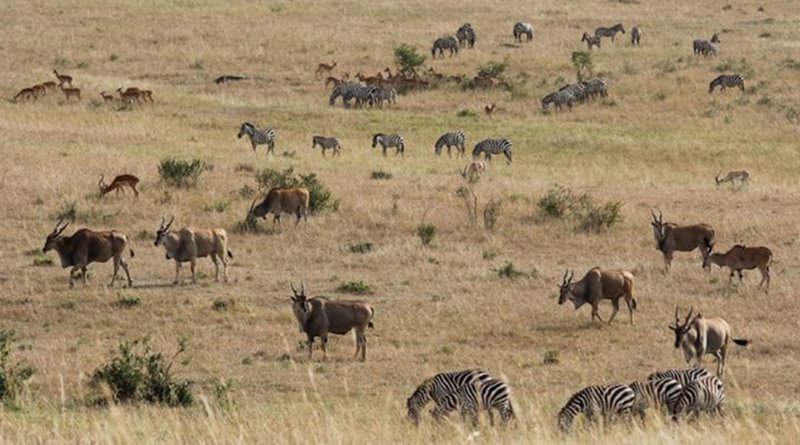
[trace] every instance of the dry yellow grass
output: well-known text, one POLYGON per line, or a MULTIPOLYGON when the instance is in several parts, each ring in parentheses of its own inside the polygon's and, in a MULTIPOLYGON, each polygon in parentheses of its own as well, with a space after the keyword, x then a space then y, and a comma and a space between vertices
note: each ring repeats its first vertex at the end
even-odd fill
MULTIPOLYGON (((0 327, 19 333, 13 357, 35 366, 36 372, 16 409, 0 413, 0 441, 8 443, 484 443, 795 443, 800 429, 796 286, 800 284, 797 249, 798 133, 796 3, 789 1, 704 2, 518 1, 495 3, 470 0, 298 2, 71 0, 34 1, 6 0, 2 5, 0 88, 9 99, 21 88, 52 79, 53 66, 73 76, 85 99, 78 105, 53 95, 33 103, 0 102, 0 204, 4 210, 0 235, 0 327), (654 418, 645 427, 593 430, 565 438, 555 431, 555 413, 573 392, 588 384, 639 379, 655 369, 685 366, 667 327, 676 304, 728 319, 736 336, 753 339, 753 345, 730 353, 727 378, 728 417, 675 428, 654 418), (424 54, 437 36, 453 32, 466 20, 479 32, 476 49, 427 64, 440 72, 473 74, 482 63, 507 60, 516 94, 449 87, 402 96, 391 110, 347 110, 327 107, 328 91, 313 74, 318 63, 339 60, 336 72, 373 74, 392 64, 392 48, 401 42, 417 45, 424 54), (188 363, 176 364, 175 373, 192 380, 203 401, 189 410, 146 407, 85 408, 86 378, 121 340, 150 335, 156 347, 170 352, 181 337, 189 340, 188 363), (422 379, 437 372, 478 366, 511 382, 519 418, 511 430, 483 428, 476 437, 458 422, 413 429, 405 418, 404 400, 422 379), (368 362, 352 362, 353 337, 332 338, 329 362, 306 361, 288 302, 289 283, 304 281, 312 293, 348 298, 335 290, 343 282, 361 280, 374 286, 375 330, 368 332, 368 362), (295 230, 286 223, 283 234, 247 235, 232 233, 250 203, 236 191, 255 184, 251 175, 233 171, 240 164, 315 172, 342 202, 338 212, 315 216, 295 230), (66 270, 31 265, 63 203, 75 201, 81 226, 119 229, 129 234, 138 253, 130 262, 135 288, 105 288, 112 265, 92 265, 89 285, 68 289, 66 270), (697 254, 679 254, 667 276, 647 222, 652 207, 662 208, 669 221, 712 223, 721 249, 738 242, 771 247, 775 254, 771 294, 756 290, 756 272, 746 273, 746 285, 728 288, 725 271, 701 272, 697 254), (228 228, 235 257, 228 286, 204 277, 198 285, 171 286, 173 266, 151 242, 162 214, 176 214, 176 224, 228 228), (506 136, 515 143, 515 164, 494 163, 476 189, 481 203, 505 199, 496 231, 468 228, 462 202, 455 195, 464 161, 433 157, 432 144, 442 132, 463 128, 471 145, 484 137, 506 136), (556 287, 566 267, 580 274, 594 265, 634 269, 639 307, 634 327, 621 316, 613 326, 591 327, 589 311, 556 306, 556 287), (609 81, 613 106, 581 105, 571 113, 541 115, 537 100, 574 76, 569 54, 582 49, 580 33, 619 22, 643 28, 642 48, 630 48, 626 36, 594 53, 595 71, 609 81), (569 223, 539 219, 534 202, 555 183, 623 204, 624 222, 603 235, 578 233, 569 223), (201 158, 215 165, 196 189, 176 190, 159 183, 156 164, 164 157, 201 158), (296 156, 268 158, 234 137, 243 120, 277 128, 277 152, 296 150, 296 156), (125 112, 103 104, 98 92, 134 85, 154 91, 155 104, 125 112), (96 179, 125 172, 140 176, 142 196, 96 198, 96 179), (746 70, 748 93, 707 94, 707 85, 724 62, 746 70), (408 141, 405 159, 383 158, 368 146, 372 132, 400 131, 408 141), (741 193, 713 186, 717 170, 749 169, 753 184, 741 193), (344 148, 341 158, 325 160, 310 147, 312 134, 337 135, 344 148), (712 59, 692 57, 690 40, 721 31, 720 55, 712 59), (536 27, 535 42, 511 49, 511 26, 522 19, 536 27), (413 230, 423 220, 438 227, 433 247, 423 248, 413 230), (492 271, 507 261, 536 276, 508 281, 492 271), (231 381, 231 408, 220 407, 212 395, 219 380, 231 381), (246 81, 216 87, 210 81, 220 74, 244 74, 246 81), (348 245, 372 241, 377 250, 364 255, 349 253, 348 245), (141 305, 126 310, 113 304, 121 297, 140 297, 141 305), (389 181, 370 180, 370 172, 381 169, 394 174, 389 181), (211 310, 216 298, 234 301, 228 311, 211 310), (560 364, 543 365, 546 351, 558 351, 560 364), (203 210, 214 201, 231 204, 221 213, 203 210), (500 108, 489 120, 480 111, 490 101, 500 108), (475 110, 477 118, 456 117, 461 109, 475 110)), ((199 266, 210 277, 210 260, 199 266)))

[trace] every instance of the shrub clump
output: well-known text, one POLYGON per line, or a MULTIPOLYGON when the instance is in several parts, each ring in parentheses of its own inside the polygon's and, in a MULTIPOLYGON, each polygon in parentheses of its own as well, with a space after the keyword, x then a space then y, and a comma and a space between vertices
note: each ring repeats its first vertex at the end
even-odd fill
POLYGON ((394 55, 395 61, 401 73, 414 73, 416 69, 422 66, 426 60, 426 56, 419 54, 415 47, 406 44, 402 44, 394 49, 394 55))
POLYGON ((599 232, 610 228, 623 220, 621 210, 622 204, 618 201, 598 202, 588 194, 575 194, 571 189, 556 185, 542 196, 537 203, 539 210, 544 216, 554 218, 568 218, 576 220, 578 230, 599 232))
POLYGON ((516 269, 512 262, 507 261, 504 265, 494 270, 500 278, 506 278, 511 279, 522 278, 526 278, 530 276, 527 273, 516 269))
POLYGON ((509 63, 507 61, 501 62, 491 61, 479 67, 477 74, 480 77, 492 77, 496 78, 501 76, 509 67, 509 63))
POLYGON ((162 160, 158 168, 159 174, 162 180, 169 185, 176 187, 181 187, 186 188, 195 186, 198 182, 203 172, 213 170, 213 165, 198 159, 193 159, 189 161, 175 158, 168 158, 162 160))
POLYGON ((392 178, 394 176, 389 172, 387 172, 380 170, 376 171, 371 172, 371 179, 376 180, 388 180, 392 178))
POLYGON ((436 232, 436 227, 432 224, 426 224, 424 223, 417 226, 416 233, 419 238, 424 246, 429 246, 432 242, 435 236, 436 232))
POLYGON ((359 280, 360 281, 352 281, 345 283, 341 284, 337 289, 342 292, 357 294, 372 294, 374 291, 373 287, 369 284, 359 280))
MULTIPOLYGON (((111 361, 94 370, 90 382, 90 387, 99 393, 102 388, 107 389, 113 401, 117 403, 135 403, 144 402, 154 404, 161 404, 173 407, 191 405, 194 401, 194 396, 191 390, 189 381, 175 379, 171 373, 171 368, 176 357, 186 350, 185 343, 181 340, 177 352, 167 361, 160 352, 152 352, 148 337, 120 343, 116 353, 111 357, 111 361)), ((97 396, 90 401, 94 404, 103 405, 108 403, 107 397, 97 396)))
POLYGON ((350 252, 355 253, 368 253, 374 251, 374 245, 370 242, 364 242, 356 244, 349 246, 350 252))
POLYGON ((24 365, 20 363, 12 364, 10 355, 15 332, 10 330, 0 330, 0 401, 7 406, 13 406, 23 387, 24 383, 32 377, 35 371, 32 367, 24 365))
POLYGON ((264 191, 277 187, 283 188, 304 187, 309 190, 309 209, 312 214, 319 213, 325 211, 334 211, 338 210, 340 201, 334 198, 330 190, 321 183, 315 173, 303 174, 295 174, 293 168, 289 167, 283 171, 267 168, 256 174, 256 181, 261 189, 264 191))

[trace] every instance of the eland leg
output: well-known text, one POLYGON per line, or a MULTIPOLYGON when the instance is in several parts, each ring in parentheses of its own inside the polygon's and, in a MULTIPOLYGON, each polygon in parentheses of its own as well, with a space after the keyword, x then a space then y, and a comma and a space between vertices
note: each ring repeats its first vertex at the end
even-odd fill
POLYGON ((609 320, 608 319, 608 324, 610 325, 617 314, 619 310, 619 299, 615 299, 613 300, 612 301, 612 306, 613 310, 609 320))

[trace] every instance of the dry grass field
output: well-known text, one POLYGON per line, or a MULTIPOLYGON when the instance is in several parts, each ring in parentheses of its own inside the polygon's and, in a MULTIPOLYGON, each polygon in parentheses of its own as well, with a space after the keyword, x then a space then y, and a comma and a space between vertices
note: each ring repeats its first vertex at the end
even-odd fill
MULTIPOLYGON (((0 92, 0 207, 0 328, 17 332, 10 359, 36 369, 15 404, 0 410, 0 443, 96 444, 359 443, 532 443, 703 444, 796 443, 800 428, 800 313, 794 286, 800 287, 799 228, 800 44, 796 1, 704 1, 394 1, 34 0, 5 0, 0 7, 0 92), (668 328, 676 305, 727 319, 737 336, 753 340, 748 348, 732 347, 726 375, 727 416, 676 426, 654 415, 644 426, 582 429, 566 437, 557 430, 556 413, 572 393, 589 384, 642 379, 653 370, 686 366, 668 328), (466 90, 453 84, 400 96, 390 109, 347 110, 327 105, 329 90, 313 75, 318 62, 339 61, 334 73, 375 73, 393 65, 393 48, 407 42, 428 56, 432 40, 470 21, 478 33, 477 45, 455 57, 425 61, 439 72, 472 76, 489 61, 508 62, 506 78, 514 89, 466 90), (149 335, 154 348, 170 356, 183 338, 188 348, 171 369, 177 377, 191 380, 198 402, 187 408, 118 405, 106 409, 87 406, 87 382, 121 342, 149 335), (419 382, 435 373, 478 366, 510 382, 518 417, 511 428, 490 428, 485 418, 477 434, 457 419, 436 426, 427 415, 418 430, 405 417, 405 401, 419 382), (69 228, 117 229, 129 234, 137 256, 129 261, 135 286, 107 288, 112 264, 91 264, 89 284, 69 289, 67 269, 34 264, 59 213, 73 202, 78 219, 69 228), (240 165, 314 173, 340 202, 339 211, 317 214, 296 228, 286 221, 282 232, 238 233, 251 201, 239 190, 257 186, 252 173, 236 171, 240 165), (701 271, 699 253, 678 254, 667 275, 648 221, 654 207, 676 223, 705 222, 715 227, 719 250, 737 243, 769 246, 774 253, 770 294, 757 290, 758 271, 745 272, 745 284, 729 286, 725 270, 701 271), (367 300, 377 310, 364 364, 352 360, 353 335, 331 338, 328 361, 307 360, 289 302, 291 283, 304 282, 311 294, 367 300), (199 284, 172 286, 174 266, 152 242, 163 215, 175 215, 175 226, 225 227, 234 256, 228 284, 214 282, 211 261, 201 259, 199 284), (458 129, 467 132, 469 149, 482 138, 504 136, 514 141, 514 165, 497 158, 475 189, 481 208, 492 199, 504 200, 495 230, 469 226, 463 201, 454 192, 465 183, 458 173, 467 160, 433 156, 433 143, 441 133, 458 129), (589 310, 557 305, 558 284, 567 267, 580 275, 593 265, 633 270, 638 307, 632 327, 624 308, 612 326, 591 324, 589 310), (538 100, 575 76, 571 53, 585 50, 581 33, 617 23, 643 28, 642 46, 631 47, 628 33, 592 54, 595 74, 609 82, 610 98, 577 106, 572 112, 541 114, 538 100), (544 218, 535 203, 557 183, 601 201, 620 200, 624 221, 601 234, 576 230, 574 221, 544 218), (176 189, 159 180, 158 163, 167 156, 213 163, 196 188, 176 189), (84 99, 67 104, 59 92, 29 103, 10 100, 21 88, 53 79, 52 68, 71 74, 84 99), (278 130, 276 156, 268 157, 235 134, 245 120, 278 130), (139 175, 142 195, 97 198, 97 179, 123 173, 139 175), (99 93, 124 86, 151 89, 156 103, 128 108, 102 102, 99 93), (369 143, 375 132, 401 132, 407 141, 405 158, 383 157, 369 143), (708 82, 722 72, 745 74, 747 90, 708 94, 708 82), (716 172, 744 168, 754 176, 741 192, 714 185, 716 172), (693 57, 691 42, 718 32, 722 41, 717 58, 693 57), (325 159, 310 144, 314 134, 338 136, 343 156, 325 159), (510 28, 519 20, 534 24, 535 40, 514 46, 510 28), (353 297, 336 289, 348 281, 365 281, 373 293, 353 297), (437 228, 432 246, 423 246, 415 232, 421 222, 437 228), (526 275, 509 280, 495 272, 509 261, 526 275), (248 76, 243 82, 214 85, 211 80, 224 73, 248 76), (372 242, 371 253, 351 253, 350 245, 372 242), (481 110, 491 101, 501 108, 488 119, 481 110), (370 179, 378 169, 393 174, 390 180, 370 179), (545 355, 557 354, 558 364, 544 364, 545 355), (226 383, 228 404, 218 397, 226 383)), ((611 304, 603 302, 600 313, 607 318, 611 304)))

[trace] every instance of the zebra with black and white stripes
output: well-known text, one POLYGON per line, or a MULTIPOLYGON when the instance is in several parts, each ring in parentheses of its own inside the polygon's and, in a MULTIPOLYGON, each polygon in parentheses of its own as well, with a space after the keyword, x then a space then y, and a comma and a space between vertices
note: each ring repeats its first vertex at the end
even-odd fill
POLYGON ((375 92, 375 99, 379 108, 382 108, 384 101, 389 105, 396 103, 397 92, 394 88, 388 87, 390 88, 378 88, 375 92))
POLYGON ((399 154, 404 156, 404 152, 405 146, 403 137, 398 134, 389 134, 379 133, 372 136, 372 148, 376 148, 378 144, 381 145, 384 157, 387 156, 387 148, 394 147, 396 150, 396 156, 399 154))
POLYGON ((329 105, 332 106, 334 105, 337 98, 342 97, 343 107, 348 109, 350 105, 350 100, 354 97, 355 91, 362 87, 361 83, 353 82, 339 84, 335 87, 332 92, 329 99, 329 105))
POLYGON ((490 425, 494 426, 494 409, 499 412, 502 422, 506 424, 515 417, 514 411, 511 402, 511 396, 509 387, 504 381, 492 378, 479 380, 472 384, 465 385, 456 393, 446 397, 441 402, 441 406, 447 406, 451 411, 457 407, 461 407, 462 415, 469 416, 473 424, 477 426, 478 422, 478 412, 481 408, 487 412, 490 421, 490 425))
POLYGON ((684 413, 691 413, 693 417, 697 417, 701 411, 718 413, 716 414, 722 414, 724 399, 724 385, 720 379, 713 375, 693 381, 684 386, 681 396, 676 402, 673 412, 673 419, 678 420, 684 413))
POLYGON ((613 384, 589 386, 574 394, 560 411, 558 415, 558 424, 562 431, 569 432, 575 417, 580 414, 584 414, 590 421, 594 420, 596 415, 601 414, 607 423, 614 421, 617 417, 629 418, 635 398, 635 392, 626 385, 614 383, 613 384))
POLYGON ((249 137, 254 153, 258 145, 267 145, 267 154, 274 153, 275 140, 277 136, 276 131, 272 128, 266 128, 260 129, 248 122, 244 122, 241 126, 238 134, 238 138, 242 138, 245 134, 249 137))
POLYGON ((599 49, 601 46, 601 38, 598 36, 590 36, 588 33, 584 32, 581 41, 585 41, 587 44, 588 48, 591 52, 592 47, 594 46, 599 49))
POLYGON ((527 36, 527 41, 532 41, 533 37, 534 30, 531 24, 523 22, 519 22, 514 25, 513 29, 513 33, 515 40, 521 43, 523 35, 527 36))
POLYGON ((481 153, 484 153, 486 161, 491 162, 492 156, 502 154, 506 157, 509 164, 513 163, 512 154, 512 142, 506 138, 499 138, 495 139, 486 139, 476 144, 472 152, 472 158, 477 161, 481 153))
POLYGON ((670 370, 653 372, 647 378, 648 381, 654 380, 673 379, 677 381, 682 387, 686 387, 690 383, 696 380, 714 376, 712 372, 704 368, 688 368, 684 369, 674 369, 670 370))
POLYGON ((324 158, 326 155, 326 150, 330 149, 333 150, 333 157, 340 155, 340 151, 341 147, 338 141, 335 137, 313 136, 312 139, 312 149, 319 145, 321 149, 324 158))
MULTIPOLYGON (((369 85, 358 85, 360 86, 352 90, 350 94, 356 99, 355 108, 363 108, 365 104, 366 104, 372 107, 376 104, 378 91, 377 87, 369 85)), ((346 95, 344 99, 349 102, 349 100, 346 95)))
POLYGON ((435 58, 438 50, 439 57, 444 58, 444 51, 449 50, 451 57, 458 54, 459 50, 459 45, 457 39, 451 36, 444 36, 435 40, 431 51, 432 57, 435 58))
POLYGON ((640 46, 640 39, 642 34, 640 29, 638 26, 634 25, 631 30, 631 45, 636 46, 640 46))
POLYGON ((579 83, 563 85, 558 91, 563 91, 567 92, 571 94, 574 100, 583 103, 587 98, 587 84, 584 82, 577 82, 579 83))
POLYGON ((603 27, 598 27, 595 31, 595 37, 610 37, 613 43, 617 33, 620 32, 625 35, 625 30, 622 24, 620 23, 609 28, 603 27))
POLYGON ((716 56, 717 52, 717 45, 720 41, 718 36, 719 35, 715 33, 710 40, 699 39, 693 40, 693 49, 694 55, 701 55, 705 56, 712 55, 716 56))
POLYGON ((575 100, 574 95, 569 91, 562 91, 564 90, 551 93, 542 98, 541 103, 541 108, 543 113, 547 113, 550 104, 554 104, 556 111, 561 111, 565 105, 571 111, 575 100))
POLYGON ((585 96, 594 100, 598 95, 601 97, 608 97, 608 91, 606 82, 604 80, 597 78, 593 78, 586 81, 580 82, 585 88, 584 90, 585 96))
POLYGON ((466 23, 458 29, 456 33, 456 37, 458 41, 461 46, 468 44, 469 48, 473 48, 476 40, 477 36, 475 32, 470 23, 466 23))
POLYGON ((676 380, 671 378, 665 378, 638 382, 634 382, 628 385, 636 395, 632 410, 634 414, 638 414, 644 421, 646 408, 651 407, 659 408, 664 406, 669 414, 673 413, 677 400, 681 397, 683 388, 681 384, 676 380))
POLYGON ((437 156, 441 154, 443 147, 446 146, 447 148, 448 157, 451 157, 451 148, 455 147, 458 153, 459 157, 463 156, 465 152, 466 135, 461 131, 457 131, 453 132, 449 132, 444 134, 435 142, 434 151, 437 156))
POLYGON ((489 374, 481 370, 474 369, 454 372, 441 373, 423 381, 406 401, 408 415, 417 426, 420 420, 422 408, 432 400, 436 405, 432 413, 433 417, 438 420, 444 417, 459 406, 463 408, 463 404, 458 404, 463 398, 464 392, 462 388, 466 386, 474 386, 477 382, 491 380, 489 374))
POLYGON ((745 91, 744 80, 745 80, 742 75, 738 74, 726 75, 724 74, 719 76, 710 82, 709 87, 709 94, 713 93, 714 89, 718 87, 723 91, 727 88, 734 88, 738 87, 743 93, 745 91))

